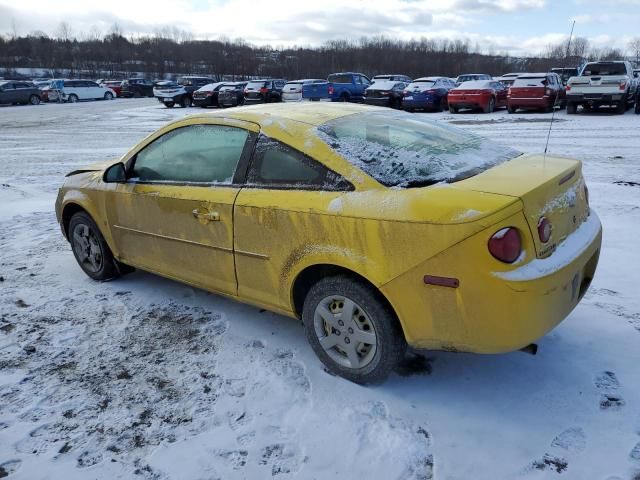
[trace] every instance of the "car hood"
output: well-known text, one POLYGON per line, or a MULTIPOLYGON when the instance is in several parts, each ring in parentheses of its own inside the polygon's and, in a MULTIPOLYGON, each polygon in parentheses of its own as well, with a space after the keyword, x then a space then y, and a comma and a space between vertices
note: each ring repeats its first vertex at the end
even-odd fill
POLYGON ((120 161, 120 159, 111 159, 111 160, 93 163, 88 165, 72 171, 66 174, 65 177, 68 177, 84 173, 101 171, 105 170, 112 165, 120 161))

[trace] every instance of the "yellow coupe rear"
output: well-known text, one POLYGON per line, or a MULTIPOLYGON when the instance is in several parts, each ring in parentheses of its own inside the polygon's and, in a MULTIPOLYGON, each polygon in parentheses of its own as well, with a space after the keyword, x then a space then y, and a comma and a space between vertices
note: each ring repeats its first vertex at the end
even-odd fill
POLYGON ((338 104, 284 104, 250 107, 192 116, 167 125, 143 140, 118 161, 70 173, 59 193, 55 211, 80 267, 92 278, 105 281, 137 267, 302 320, 312 347, 331 371, 363 384, 382 380, 402 358, 407 344, 420 348, 496 353, 520 349, 537 340, 564 319, 583 296, 596 270, 602 231, 597 215, 591 210, 579 160, 522 154, 470 134, 415 116, 372 107, 338 104))

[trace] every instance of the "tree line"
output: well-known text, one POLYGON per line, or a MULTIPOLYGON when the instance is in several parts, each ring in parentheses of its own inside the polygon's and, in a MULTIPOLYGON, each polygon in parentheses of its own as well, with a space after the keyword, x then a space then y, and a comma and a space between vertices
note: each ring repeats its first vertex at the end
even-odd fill
POLYGON ((547 71, 553 67, 578 67, 583 61, 621 59, 625 52, 611 48, 601 50, 591 47, 587 39, 577 37, 568 46, 567 41, 554 45, 548 45, 538 56, 514 57, 504 53, 493 54, 480 52, 480 48, 462 40, 437 40, 424 38, 406 41, 379 36, 350 40, 333 40, 316 47, 273 48, 268 46, 255 46, 240 40, 195 40, 187 33, 179 31, 163 31, 151 36, 127 38, 117 27, 104 37, 97 33, 84 34, 80 38, 72 37, 69 27, 62 24, 56 37, 51 37, 42 32, 35 32, 25 36, 0 36, 0 69, 4 69, 4 77, 16 76, 18 68, 42 68, 54 76, 97 78, 102 77, 120 78, 140 74, 150 78, 164 78, 177 74, 205 74, 221 79, 243 79, 259 77, 304 78, 325 78, 331 72, 356 71, 371 75, 383 73, 402 73, 414 78, 421 76, 438 75, 454 77, 461 73, 488 73, 494 75, 523 71, 547 71))

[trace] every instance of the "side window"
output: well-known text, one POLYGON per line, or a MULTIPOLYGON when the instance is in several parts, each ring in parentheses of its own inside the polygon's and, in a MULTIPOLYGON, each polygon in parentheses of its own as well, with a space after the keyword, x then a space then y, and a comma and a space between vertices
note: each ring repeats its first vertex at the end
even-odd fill
POLYGON ((239 128, 214 125, 194 125, 175 129, 157 139, 137 154, 131 174, 131 178, 142 181, 212 183, 219 184, 232 184, 237 165, 241 157, 248 135, 247 131, 239 128))
POLYGON ((337 174, 300 152, 274 139, 261 135, 257 143, 250 168, 248 173, 247 184, 259 186, 268 186, 274 188, 289 188, 327 190, 351 190, 351 185, 337 174))

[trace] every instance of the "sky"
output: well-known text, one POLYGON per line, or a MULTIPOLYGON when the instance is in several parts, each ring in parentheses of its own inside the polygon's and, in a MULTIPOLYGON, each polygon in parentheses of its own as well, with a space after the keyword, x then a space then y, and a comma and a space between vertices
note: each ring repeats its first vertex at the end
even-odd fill
POLYGON ((640 0, 327 0, 264 1, 238 0, 174 0, 167 2, 140 0, 104 0, 99 2, 83 0, 30 0, 26 2, 0 0, 0 34, 25 35, 35 30, 56 36, 63 21, 70 25, 72 34, 81 38, 88 33, 108 34, 116 23, 126 36, 141 36, 174 27, 189 32, 195 39, 238 38, 257 45, 287 46, 296 45, 315 46, 332 39, 357 39, 363 36, 383 35, 393 38, 407 39, 424 37, 468 40, 485 52, 523 55, 540 53, 551 43, 560 41, 568 36, 572 20, 576 20, 575 35, 588 38, 592 46, 625 48, 632 37, 640 36, 640 0))

